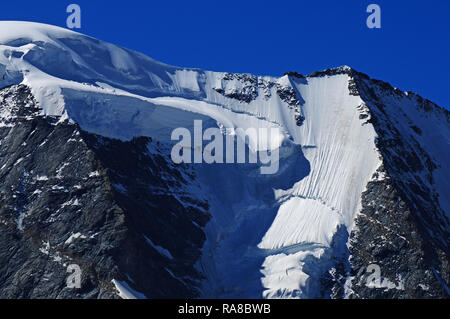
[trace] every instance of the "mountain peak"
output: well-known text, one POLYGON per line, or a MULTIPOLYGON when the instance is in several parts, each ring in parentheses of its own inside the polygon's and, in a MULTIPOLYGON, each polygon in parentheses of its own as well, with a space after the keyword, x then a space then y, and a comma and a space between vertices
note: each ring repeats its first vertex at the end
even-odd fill
POLYGON ((63 288, 67 264, 78 261, 87 267, 83 284, 85 297, 120 294, 153 297, 305 298, 334 297, 390 297, 445 296, 443 281, 448 280, 449 178, 447 165, 449 158, 449 117, 422 98, 403 92, 345 66, 314 72, 307 76, 288 71, 282 78, 208 71, 165 65, 136 52, 60 28, 27 22, 0 22, 0 99, 0 202, 0 248, 0 296, 30 295, 70 296, 76 293, 63 288), (223 138, 245 148, 245 155, 267 153, 279 169, 271 175, 262 174, 262 163, 229 163, 222 160, 175 163, 171 158, 176 142, 177 131, 190 143, 194 135, 194 147, 182 144, 183 154, 203 156, 211 145, 203 145, 210 128, 217 133, 217 143, 223 138), (366 269, 376 264, 385 278, 375 287, 366 286, 366 269), (33 268, 45 269, 54 280, 35 282, 33 268), (276 132, 272 134, 251 134, 255 132, 276 132))
POLYGON ((0 44, 5 45, 10 45, 14 46, 19 44, 19 40, 23 40, 23 43, 28 42, 33 42, 42 41, 46 42, 62 37, 87 37, 86 35, 67 29, 60 27, 47 24, 33 22, 19 21, 0 21, 0 29, 2 30, 0 33, 0 44))

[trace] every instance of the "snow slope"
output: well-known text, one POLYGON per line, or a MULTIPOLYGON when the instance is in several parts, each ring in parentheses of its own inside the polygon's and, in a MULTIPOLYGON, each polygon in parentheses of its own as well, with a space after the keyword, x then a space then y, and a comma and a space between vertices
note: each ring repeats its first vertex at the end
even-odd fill
MULTIPOLYGON (((341 226, 351 232, 354 219, 360 208, 361 193, 381 163, 374 143, 376 135, 372 125, 363 125, 357 110, 362 101, 359 97, 349 95, 347 74, 332 77, 308 79, 308 83, 292 81, 303 102, 301 110, 305 117, 303 125, 290 130, 294 145, 284 147, 297 148, 297 152, 291 150, 291 162, 281 160, 287 173, 281 173, 270 178, 250 179, 242 171, 225 173, 239 181, 219 188, 215 187, 209 193, 221 195, 217 202, 210 200, 214 217, 220 216, 220 220, 211 221, 210 226, 218 237, 212 245, 220 248, 205 248, 212 250, 206 257, 214 256, 214 271, 220 270, 220 274, 212 274, 213 270, 205 271, 213 277, 225 275, 223 293, 217 292, 217 287, 212 287, 211 296, 248 297, 246 287, 253 287, 250 296, 257 297, 260 292, 259 279, 253 279, 252 274, 256 267, 250 268, 245 276, 241 271, 251 265, 262 263, 262 280, 263 296, 272 298, 311 297, 320 297, 314 287, 315 283, 307 280, 311 277, 317 277, 331 265, 331 244, 341 226), (241 257, 235 261, 240 266, 230 266, 228 261, 237 255, 241 257), (291 167, 304 168, 298 173, 291 167), (242 196, 234 196, 236 188, 242 196), (236 244, 236 238, 240 238, 241 242, 236 244), (255 196, 257 192, 266 196, 255 196), (266 189, 262 194, 259 188, 266 189), (239 185, 245 185, 241 191, 239 185), (240 269, 237 274, 233 269, 240 269)), ((221 174, 204 182, 209 185, 226 178, 221 174)), ((280 122, 282 118, 275 115, 275 119, 280 122)), ((214 176, 214 172, 209 172, 208 177, 214 176)), ((263 101, 258 101, 265 110, 263 101)), ((209 279, 215 283, 219 279, 209 279)))
POLYGON ((198 167, 203 185, 210 185, 211 191, 201 195, 209 198, 214 219, 206 231, 208 235, 206 250, 212 249, 213 263, 207 253, 202 261, 208 277, 204 294, 218 294, 217 289, 237 289, 229 286, 233 278, 241 278, 245 269, 264 286, 251 292, 252 283, 241 288, 240 296, 261 296, 261 290, 265 290, 264 296, 271 297, 301 296, 308 275, 303 271, 303 260, 310 255, 318 256, 328 248, 339 224, 350 228, 358 208, 360 195, 370 177, 379 164, 373 143, 375 135, 370 126, 361 126, 356 109, 361 100, 348 94, 348 75, 342 75, 327 79, 313 79, 291 83, 289 77, 230 78, 227 74, 172 67, 157 62, 140 54, 66 30, 46 25, 20 22, 0 22, 0 65, 5 75, 0 86, 20 82, 30 86, 45 115, 56 116, 76 122, 85 130, 105 136, 127 140, 137 136, 150 136, 168 144, 171 130, 177 127, 192 128, 194 119, 203 119, 208 126, 218 125, 227 129, 244 128, 279 127, 283 135, 270 148, 281 148, 283 166, 278 176, 249 178, 255 176, 255 168, 242 165, 222 165, 219 170, 198 167), (301 111, 306 119, 301 128, 295 124, 295 110, 276 92, 281 89, 295 90, 302 99, 301 111), (248 265, 238 259, 240 265, 229 265, 228 248, 233 250, 238 246, 248 251, 248 265), (242 219, 250 220, 257 225, 244 236, 235 233, 235 228, 246 227, 242 219), (252 96, 248 104, 226 95, 247 90, 252 96), (235 182, 217 192, 216 181, 225 179, 235 175, 235 182), (236 184, 247 185, 248 190, 242 190, 242 196, 236 196, 236 184), (257 189, 262 189, 266 197, 262 199, 257 189), (262 266, 264 277, 260 278, 259 270, 262 266), (231 270, 217 274, 222 268, 231 270))
MULTIPOLYGON (((157 62, 141 54, 99 41, 77 33, 56 27, 26 22, 0 22, 0 87, 19 82, 30 86, 45 115, 54 116, 61 116, 61 120, 72 120, 80 124, 83 129, 106 136, 126 140, 139 136, 150 136, 167 140, 168 128, 193 126, 192 113, 203 120, 199 114, 213 119, 226 128, 270 127, 277 126, 263 118, 230 111, 217 92, 210 92, 210 88, 222 74, 172 67, 157 62), (160 122, 163 117, 165 122, 160 122)), ((277 137, 278 143, 273 147, 278 147, 283 137, 277 137)))
MULTIPOLYGON (((349 92, 349 75, 341 74, 332 76, 299 78, 286 76, 280 78, 222 73, 174 67, 157 62, 141 54, 70 31, 47 25, 24 22, 0 22, 0 87, 21 83, 29 86, 45 114, 78 123, 86 131, 122 140, 140 136, 149 136, 163 143, 170 144, 170 134, 174 128, 183 127, 193 130, 194 120, 204 120, 204 127, 219 127, 230 133, 237 128, 280 128, 280 134, 262 143, 249 140, 252 151, 263 150, 266 144, 270 150, 278 149, 280 154, 280 171, 274 175, 260 176, 258 164, 195 165, 199 185, 192 185, 192 193, 209 201, 212 220, 205 229, 207 240, 199 267, 205 275, 203 296, 207 297, 300 298, 319 297, 318 282, 320 275, 332 267, 332 255, 346 244, 346 234, 350 232, 361 205, 361 194, 381 163, 375 144, 377 136, 373 126, 361 119, 359 110, 364 101, 349 92), (299 115, 305 120, 299 126, 299 115)), ((114 282, 123 295, 129 296, 124 283, 114 282)), ((440 180, 443 189, 448 184, 440 180)))

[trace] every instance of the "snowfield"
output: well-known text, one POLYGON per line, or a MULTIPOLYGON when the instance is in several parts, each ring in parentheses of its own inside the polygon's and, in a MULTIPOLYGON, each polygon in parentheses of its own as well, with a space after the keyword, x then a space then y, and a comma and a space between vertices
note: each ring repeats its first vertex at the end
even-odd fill
MULTIPOLYGON (((204 230, 207 238, 198 267, 205 276, 202 294, 208 298, 319 298, 318 283, 320 274, 332 266, 332 256, 344 249, 361 205, 361 194, 381 163, 375 143, 377 136, 373 126, 361 119, 359 109, 365 101, 349 92, 349 76, 345 74, 312 78, 235 76, 224 73, 181 68, 165 65, 138 53, 67 30, 42 24, 19 22, 0 22, 0 87, 21 83, 29 86, 42 109, 43 114, 78 123, 85 131, 126 141, 138 136, 149 136, 162 143, 169 144, 171 131, 179 126, 193 130, 194 120, 202 120, 205 127, 222 127, 226 132, 238 128, 280 128, 281 135, 267 142, 271 149, 278 149, 280 153, 280 170, 276 175, 261 176, 256 164, 194 164, 198 185, 193 185, 191 191, 199 198, 208 200, 212 219, 204 230), (299 104, 292 103, 279 92, 294 92, 299 104), (305 119, 299 126, 295 119, 299 113, 305 119), (237 96, 235 92, 245 92, 246 96, 237 96)), ((126 283, 114 280, 114 284, 123 298, 140 298, 126 283)), ((262 150, 261 144, 249 140, 252 151, 262 150)), ((444 177, 437 177, 443 191, 449 190, 444 177)), ((159 246, 161 253, 171 257, 169 252, 159 246)), ((0 114, 0 125, 9 114, 0 114)), ((440 200, 448 207, 448 197, 440 200)))

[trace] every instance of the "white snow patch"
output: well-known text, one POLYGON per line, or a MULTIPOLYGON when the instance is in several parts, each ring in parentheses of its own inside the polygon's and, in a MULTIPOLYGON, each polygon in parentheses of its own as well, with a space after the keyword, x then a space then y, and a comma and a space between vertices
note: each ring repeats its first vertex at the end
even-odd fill
POLYGON ((126 282, 113 279, 112 282, 114 284, 119 296, 123 299, 147 299, 147 297, 143 294, 132 289, 126 282))
POLYGON ((264 236, 258 247, 262 249, 276 249, 300 243, 313 243, 325 245, 329 245, 338 226, 343 223, 342 217, 335 211, 326 206, 317 200, 294 197, 283 203, 280 207, 273 223, 264 236))
POLYGON ((72 232, 72 234, 65 242, 65 244, 70 244, 76 239, 85 239, 88 237, 84 235, 80 234, 82 233, 77 233, 73 234, 72 232))
POLYGON ((89 174, 89 178, 96 177, 100 176, 100 172, 98 171, 94 171, 96 172, 92 172, 89 174))

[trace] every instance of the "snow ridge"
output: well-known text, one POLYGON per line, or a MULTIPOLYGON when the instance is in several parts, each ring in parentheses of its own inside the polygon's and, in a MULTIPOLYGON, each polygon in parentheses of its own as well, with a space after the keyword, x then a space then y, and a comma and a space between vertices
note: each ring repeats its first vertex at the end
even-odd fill
MULTIPOLYGON (((193 120, 202 119, 207 127, 219 127, 231 130, 242 128, 279 127, 282 135, 270 146, 280 150, 280 170, 275 176, 260 176, 257 167, 250 165, 197 165, 195 169, 202 187, 190 190, 199 197, 208 199, 212 220, 205 229, 207 240, 198 268, 206 275, 202 294, 206 297, 299 298, 320 297, 318 278, 333 267, 332 257, 348 240, 342 233, 350 233, 361 206, 361 195, 382 162, 376 146, 377 135, 373 126, 361 114, 364 101, 352 91, 352 70, 347 66, 305 77, 286 75, 279 78, 264 76, 240 75, 174 67, 157 62, 141 54, 60 28, 40 24, 20 22, 0 22, 0 87, 21 83, 30 87, 40 106, 42 114, 78 123, 85 131, 126 141, 141 136, 148 136, 164 144, 170 144, 170 132, 178 126, 193 130, 193 120)), ((128 289, 126 283, 114 281, 122 297, 140 296, 128 289)), ((173 258, 169 251, 146 241, 169 259, 173 258)), ((9 114, 0 113, 0 121, 9 114)))

